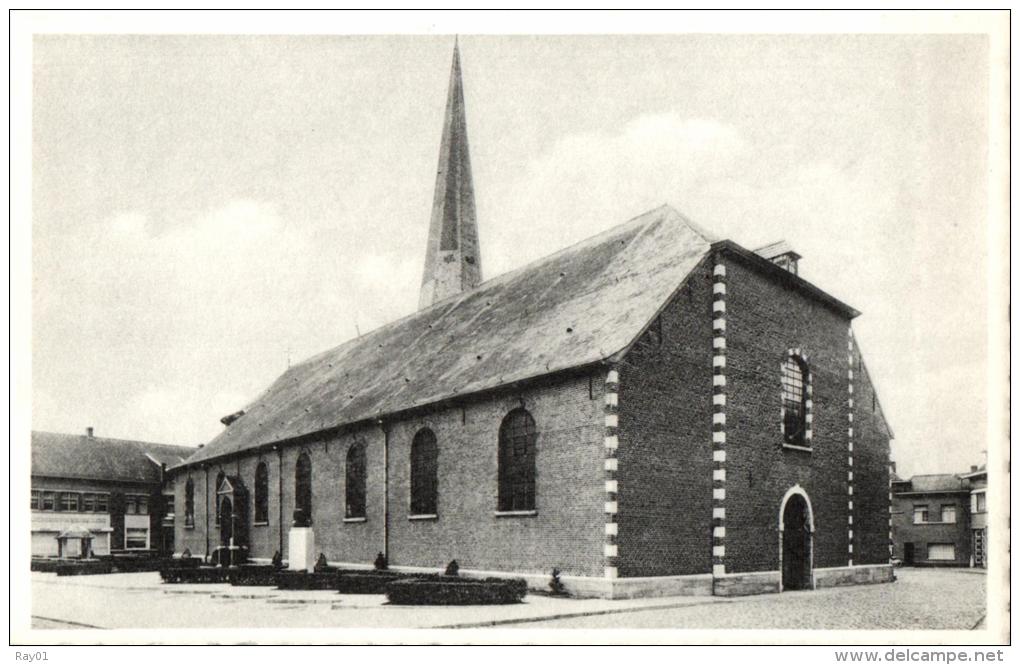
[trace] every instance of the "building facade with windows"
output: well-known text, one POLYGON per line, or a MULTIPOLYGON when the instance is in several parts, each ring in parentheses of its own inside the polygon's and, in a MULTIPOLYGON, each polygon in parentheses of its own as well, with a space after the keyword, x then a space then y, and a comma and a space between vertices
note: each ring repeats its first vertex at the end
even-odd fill
POLYGON ((890 580, 889 431, 851 326, 858 312, 798 276, 796 254, 783 243, 755 252, 715 237, 666 205, 494 280, 482 281, 459 57, 455 49, 418 312, 290 367, 259 398, 222 420, 226 429, 176 469, 176 548, 207 556, 238 547, 263 562, 279 551, 292 567, 305 568, 319 551, 336 565, 370 566, 380 552, 396 570, 439 570, 455 559, 464 575, 516 575, 543 589, 555 567, 572 593, 610 597, 679 594, 739 594, 890 580))
POLYGON ((938 474, 916 475, 908 479, 895 478, 893 484, 893 523, 894 557, 906 566, 986 566, 987 531, 983 498, 986 487, 986 472, 974 466, 969 474, 938 474))
POLYGON ((83 436, 33 431, 31 445, 32 471, 31 479, 32 555, 76 557, 84 555, 104 556, 119 552, 160 554, 173 552, 173 513, 164 508, 172 505, 172 486, 165 477, 165 466, 179 464, 194 452, 195 448, 97 437, 90 427, 83 436), (60 534, 72 534, 73 548, 68 542, 60 543, 60 534))

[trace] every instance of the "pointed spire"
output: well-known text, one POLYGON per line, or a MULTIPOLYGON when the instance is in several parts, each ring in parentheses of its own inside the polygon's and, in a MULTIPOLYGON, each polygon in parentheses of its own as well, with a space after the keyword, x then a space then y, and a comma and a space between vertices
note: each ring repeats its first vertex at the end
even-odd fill
POLYGON ((482 281, 475 211, 475 204, 469 154, 459 47, 459 41, 455 39, 448 94, 442 136, 425 265, 420 294, 419 310, 453 295, 474 288, 482 281))

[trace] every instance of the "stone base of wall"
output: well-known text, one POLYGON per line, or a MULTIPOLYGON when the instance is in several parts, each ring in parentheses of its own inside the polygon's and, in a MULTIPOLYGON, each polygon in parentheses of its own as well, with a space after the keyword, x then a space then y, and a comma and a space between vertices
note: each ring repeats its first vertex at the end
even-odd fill
MULTIPOLYGON (((581 598, 625 599, 630 598, 679 596, 712 596, 712 575, 707 573, 698 575, 621 578, 612 578, 562 575, 560 581, 571 596, 581 598)), ((550 574, 478 570, 461 568, 458 573, 465 578, 480 578, 493 577, 525 580, 531 591, 549 592, 550 574)), ((442 573, 438 568, 427 568, 412 566, 389 566, 392 571, 410 573, 442 573)), ((368 564, 330 561, 329 564, 340 568, 359 569, 373 569, 372 564, 368 564)))
POLYGON ((819 568, 814 571, 815 588, 891 582, 895 580, 892 564, 875 564, 849 567, 827 568, 819 568))
POLYGON ((781 571, 765 571, 762 572, 736 573, 715 577, 712 585, 713 595, 722 596, 741 596, 771 593, 778 593, 781 589, 781 571))

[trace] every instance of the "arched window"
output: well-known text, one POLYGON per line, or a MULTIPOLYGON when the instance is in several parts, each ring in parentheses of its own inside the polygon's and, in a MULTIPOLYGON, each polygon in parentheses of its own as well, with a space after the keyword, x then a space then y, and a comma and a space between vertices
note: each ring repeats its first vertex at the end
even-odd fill
POLYGON ((187 480, 185 487, 185 526, 192 527, 194 526, 194 483, 190 476, 187 480))
POLYGON ((269 483, 267 466, 265 462, 260 462, 256 469, 254 487, 254 523, 268 523, 268 499, 269 483))
POLYGON ((360 443, 352 446, 348 451, 346 458, 345 481, 346 497, 345 518, 364 518, 366 514, 366 468, 364 447, 360 443))
POLYGON ((215 524, 219 527, 221 520, 221 510, 219 501, 216 498, 225 477, 225 473, 221 471, 217 474, 214 487, 213 486, 212 494, 215 504, 215 524))
POLYGON ((300 522, 304 525, 310 525, 312 520, 312 485, 311 460, 307 453, 302 453, 297 460, 295 472, 295 523, 300 522), (297 514, 300 510, 300 520, 297 514))
POLYGON ((511 411, 503 420, 499 432, 498 471, 498 510, 505 511, 535 510, 536 500, 535 484, 536 468, 535 442, 537 437, 535 423, 529 412, 522 408, 511 411))
POLYGON ((797 445, 806 445, 808 441, 806 435, 808 368, 807 364, 799 355, 790 354, 783 363, 781 376, 782 392, 783 432, 786 443, 797 445))
POLYGON ((437 515, 438 483, 437 469, 438 455, 437 441, 433 432, 427 428, 419 431, 414 437, 411 448, 411 471, 410 475, 411 497, 410 511, 412 515, 437 515))

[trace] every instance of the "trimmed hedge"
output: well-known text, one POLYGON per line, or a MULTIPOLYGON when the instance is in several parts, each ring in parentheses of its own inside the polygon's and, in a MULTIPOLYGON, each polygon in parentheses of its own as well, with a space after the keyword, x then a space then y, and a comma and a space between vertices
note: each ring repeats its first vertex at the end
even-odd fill
POLYGON ((60 560, 54 559, 32 558, 31 563, 30 570, 36 572, 46 572, 55 573, 57 569, 62 563, 60 560))
POLYGON ((273 586, 277 585, 276 578, 279 569, 271 565, 257 565, 248 564, 229 570, 228 578, 231 585, 236 586, 273 586))
POLYGON ((437 576, 432 578, 407 579, 391 582, 385 590, 390 603, 404 605, 472 605, 511 604, 521 602, 528 591, 526 581, 518 579, 501 579, 497 578, 471 579, 449 576, 437 576))
POLYGON ((109 574, 114 572, 114 567, 112 562, 108 560, 87 560, 76 562, 66 561, 56 566, 55 572, 59 576, 92 575, 97 574, 109 574))
POLYGON ((353 571, 339 573, 339 594, 385 594, 390 583, 400 580, 418 578, 422 576, 398 573, 386 570, 375 570, 371 571, 353 571))
POLYGON ((228 581, 229 569, 220 567, 165 567, 160 570, 160 575, 164 583, 179 584, 224 583, 228 581))
POLYGON ((339 590, 339 574, 335 569, 325 572, 313 572, 284 570, 275 573, 275 585, 282 590, 339 590))

